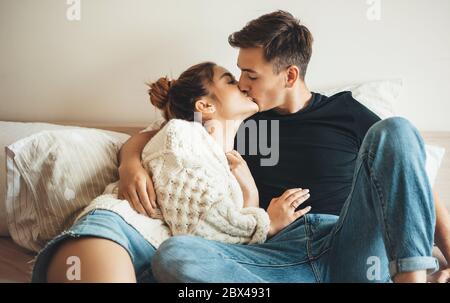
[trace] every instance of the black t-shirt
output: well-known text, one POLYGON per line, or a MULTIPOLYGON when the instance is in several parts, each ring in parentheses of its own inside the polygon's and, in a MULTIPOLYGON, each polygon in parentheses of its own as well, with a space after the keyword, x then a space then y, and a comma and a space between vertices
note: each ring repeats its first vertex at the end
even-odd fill
MULTIPOLYGON (((241 128, 250 120, 256 121, 257 139, 254 132, 250 136, 249 127, 245 128, 245 151, 243 155, 252 173, 259 191, 260 206, 266 210, 272 198, 280 196, 285 190, 292 188, 308 188, 312 197, 299 208, 311 205, 311 213, 318 213, 339 215, 344 203, 350 192, 358 151, 369 128, 380 119, 379 117, 353 98, 351 92, 342 92, 329 97, 316 93, 312 93, 312 99, 304 108, 294 114, 280 114, 273 110, 256 114, 245 121, 241 128), (275 149, 272 149, 272 155, 267 155, 267 150, 261 149, 259 145, 266 146, 270 149, 271 139, 272 121, 279 121, 279 155, 277 164, 270 166, 261 165, 261 159, 274 159, 275 149), (251 140, 258 143, 257 154, 253 155, 249 154, 249 144, 251 140), (268 142, 260 141, 261 131, 264 127, 267 131, 265 136, 268 142)), ((239 147, 237 143, 239 139, 235 139, 235 148, 239 147)))

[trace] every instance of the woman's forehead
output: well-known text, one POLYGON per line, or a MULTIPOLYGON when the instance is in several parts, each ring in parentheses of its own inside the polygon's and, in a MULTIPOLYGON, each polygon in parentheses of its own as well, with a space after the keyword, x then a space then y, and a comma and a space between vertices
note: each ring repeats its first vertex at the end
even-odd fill
POLYGON ((223 74, 227 73, 231 74, 232 73, 225 68, 221 66, 218 65, 214 67, 214 78, 216 79, 220 79, 220 78, 223 74))

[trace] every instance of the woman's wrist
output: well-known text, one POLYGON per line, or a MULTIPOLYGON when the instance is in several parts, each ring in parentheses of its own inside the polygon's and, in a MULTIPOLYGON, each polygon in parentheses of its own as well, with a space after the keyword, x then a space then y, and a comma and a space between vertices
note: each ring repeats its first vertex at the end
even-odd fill
POLYGON ((244 203, 245 207, 259 207, 259 194, 257 190, 243 190, 243 195, 244 203))

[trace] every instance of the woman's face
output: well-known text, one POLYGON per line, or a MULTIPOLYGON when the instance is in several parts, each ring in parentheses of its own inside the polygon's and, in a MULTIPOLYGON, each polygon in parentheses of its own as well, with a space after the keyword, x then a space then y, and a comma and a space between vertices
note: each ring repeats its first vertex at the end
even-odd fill
POLYGON ((214 66, 214 74, 213 83, 209 88, 210 92, 216 96, 215 105, 216 110, 214 114, 216 119, 225 120, 243 120, 251 116, 259 111, 258 105, 248 96, 239 89, 238 83, 230 72, 221 66, 214 66))

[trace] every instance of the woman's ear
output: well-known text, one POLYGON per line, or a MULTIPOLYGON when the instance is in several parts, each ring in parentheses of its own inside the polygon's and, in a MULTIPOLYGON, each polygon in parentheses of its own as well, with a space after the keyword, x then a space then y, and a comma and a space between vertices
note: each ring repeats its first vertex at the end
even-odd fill
POLYGON ((195 111, 197 111, 203 114, 203 115, 208 114, 212 114, 216 111, 216 107, 205 99, 201 99, 195 102, 195 111))
POLYGON ((286 87, 291 88, 292 88, 299 77, 300 71, 298 67, 294 65, 292 65, 287 68, 286 87))

